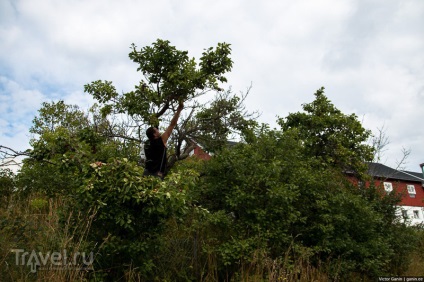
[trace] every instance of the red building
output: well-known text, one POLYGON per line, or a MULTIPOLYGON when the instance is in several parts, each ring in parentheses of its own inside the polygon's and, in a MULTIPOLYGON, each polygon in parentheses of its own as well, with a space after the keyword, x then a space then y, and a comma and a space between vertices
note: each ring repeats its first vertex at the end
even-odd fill
POLYGON ((373 178, 376 185, 381 185, 387 193, 399 193, 402 195, 401 202, 399 205, 399 216, 403 216, 410 225, 424 224, 424 182, 423 173, 407 171, 397 170, 378 163, 369 163, 369 168, 368 172, 373 178))
POLYGON ((197 156, 199 158, 205 160, 209 160, 211 158, 210 154, 209 154, 203 150, 200 146, 197 145, 192 152, 191 155, 197 156))

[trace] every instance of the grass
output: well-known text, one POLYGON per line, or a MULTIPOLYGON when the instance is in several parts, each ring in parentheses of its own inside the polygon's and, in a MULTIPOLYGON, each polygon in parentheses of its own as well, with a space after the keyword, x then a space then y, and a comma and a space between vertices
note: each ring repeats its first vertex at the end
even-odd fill
POLYGON ((405 273, 405 276, 424 276, 424 226, 420 226, 422 227, 416 231, 418 239, 417 247, 410 257, 410 261, 411 261, 407 270, 405 273))
MULTIPOLYGON (((63 201, 59 199, 46 199, 38 195, 34 195, 25 200, 12 197, 6 209, 0 209, 0 281, 84 281, 85 271, 80 270, 84 267, 82 263, 82 251, 85 247, 85 239, 90 229, 90 226, 95 214, 85 215, 69 212, 64 223, 60 222, 64 218, 59 215, 63 206, 63 201), (73 262, 76 257, 76 265, 68 265, 69 261, 73 262), (36 271, 31 271, 31 267, 36 267, 36 271), (65 266, 65 253, 68 260, 65 266)), ((85 261, 90 261, 87 254, 85 261)))
MULTIPOLYGON (((55 282, 70 281, 102 281, 93 279, 93 273, 107 273, 103 269, 85 268, 82 260, 68 268, 56 269, 50 259, 41 271, 40 266, 35 273, 31 272, 31 264, 28 264, 29 254, 24 260, 21 255, 23 251, 18 255, 10 251, 14 249, 23 250, 30 253, 34 250, 41 253, 45 256, 48 252, 62 252, 66 250, 68 257, 72 257, 77 251, 90 250, 87 240, 91 225, 97 213, 93 211, 86 215, 65 208, 66 202, 62 199, 47 199, 39 195, 33 195, 24 200, 17 198, 11 197, 7 205, 0 209, 0 281, 51 281, 55 282), (27 263, 22 265, 23 260, 27 263)), ((162 236, 165 242, 163 252, 157 255, 156 260, 159 271, 156 281, 202 281, 209 282, 218 281, 218 258, 214 254, 202 252, 202 245, 207 234, 193 233, 193 229, 185 228, 175 221, 170 220, 167 227, 167 232, 162 236)), ((313 282, 330 281, 328 273, 329 265, 325 262, 312 264, 310 260, 311 256, 306 250, 296 257, 290 249, 279 259, 274 259, 268 256, 265 252, 257 251, 249 262, 241 264, 232 275, 220 279, 227 281, 260 282, 313 282)), ((417 248, 410 256, 411 262, 408 269, 403 275, 410 276, 424 276, 424 230, 416 230, 419 238, 417 248)), ((120 281, 143 281, 135 265, 130 265, 120 281)), ((366 278, 352 274, 348 281, 367 281, 366 278)), ((93 256, 94 260, 102 246, 97 246, 93 256)))

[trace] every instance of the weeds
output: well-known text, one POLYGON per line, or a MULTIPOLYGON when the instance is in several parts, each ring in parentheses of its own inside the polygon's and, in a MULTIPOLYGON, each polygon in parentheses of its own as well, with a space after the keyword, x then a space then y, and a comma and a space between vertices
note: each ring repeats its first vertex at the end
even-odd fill
MULTIPOLYGON (((87 214, 82 214, 69 208, 66 199, 47 199, 39 195, 33 195, 24 200, 12 196, 7 207, 0 209, 0 281, 100 281, 107 280, 108 270, 95 265, 88 257, 80 257, 76 264, 58 269, 50 260, 44 265, 37 265, 37 272, 32 272, 28 260, 32 250, 45 255, 50 252, 62 252, 66 249, 66 253, 71 259, 78 252, 92 253, 93 261, 102 250, 102 246, 92 246, 88 239, 92 223, 96 217, 96 211, 92 210, 87 214), (22 250, 19 255, 28 252, 27 257, 18 256, 10 250, 22 250)), ((327 261, 312 261, 313 254, 308 248, 291 247, 278 258, 273 258, 263 250, 257 250, 249 261, 240 262, 237 267, 223 276, 219 266, 219 257, 214 252, 206 252, 204 246, 207 242, 210 230, 204 230, 193 228, 193 221, 188 219, 184 223, 171 219, 167 222, 166 231, 162 237, 163 245, 154 260, 156 267, 156 281, 201 281, 208 282, 219 281, 268 282, 302 282, 341 281, 338 265, 327 261)), ((419 238, 417 248, 410 256, 411 263, 404 275, 413 276, 424 276, 424 229, 415 229, 416 236, 419 238)), ((138 282, 145 281, 138 270, 138 266, 132 264, 127 266, 121 281, 131 281, 138 282)), ((366 277, 351 272, 343 281, 367 281, 366 277)))

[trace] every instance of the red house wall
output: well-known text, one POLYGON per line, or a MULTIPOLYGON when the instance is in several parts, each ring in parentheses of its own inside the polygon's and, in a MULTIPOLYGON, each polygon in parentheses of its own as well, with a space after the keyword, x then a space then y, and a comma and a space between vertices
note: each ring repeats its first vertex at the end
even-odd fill
POLYGON ((424 190, 421 184, 422 183, 404 181, 396 180, 389 180, 391 179, 384 181, 376 180, 376 184, 379 185, 383 183, 381 182, 388 182, 392 183, 393 189, 395 191, 402 194, 402 201, 399 205, 411 206, 424 207, 424 190), (412 198, 409 194, 407 189, 407 185, 413 185, 415 188, 415 198, 412 198))
POLYGON ((193 154, 199 158, 205 160, 209 160, 211 157, 208 153, 204 152, 199 146, 196 146, 194 150, 194 153, 193 154))
MULTIPOLYGON (((387 179, 389 180, 382 180, 376 179, 374 185, 383 187, 383 182, 388 182, 392 183, 393 191, 397 192, 402 194, 402 197, 400 205, 409 206, 424 207, 424 189, 421 184, 422 183, 416 182, 412 182, 397 180, 387 179), (415 198, 411 198, 407 190, 407 185, 413 185, 415 188, 415 198)), ((359 182, 353 177, 348 177, 352 183, 356 184, 359 182)), ((366 187, 369 187, 369 183, 366 183, 366 187)), ((384 188, 381 189, 384 191, 384 188)))

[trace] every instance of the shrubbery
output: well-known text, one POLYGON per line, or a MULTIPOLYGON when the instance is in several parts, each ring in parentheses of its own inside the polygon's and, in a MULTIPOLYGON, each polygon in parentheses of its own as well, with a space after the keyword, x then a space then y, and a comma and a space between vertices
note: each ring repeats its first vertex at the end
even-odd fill
POLYGON ((258 126, 256 121, 246 118, 241 99, 229 92, 219 92, 209 107, 199 105, 195 99, 207 90, 221 91, 219 83, 227 81, 224 74, 231 69, 230 45, 223 43, 204 52, 198 65, 183 52, 170 45, 168 41, 159 40, 151 46, 138 51, 132 46, 131 59, 138 64, 146 79, 133 91, 120 95, 110 82, 96 81, 87 85, 85 90, 101 103, 86 113, 62 102, 44 103, 30 131, 34 135, 22 167, 17 175, 7 170, 0 170, 0 281, 7 281, 268 281, 368 281, 380 275, 424 275, 422 267, 414 266, 416 261, 422 262, 423 229, 407 227, 396 219, 395 206, 400 199, 394 195, 381 194, 376 186, 365 188, 347 180, 346 171, 363 182, 368 180, 365 163, 372 158, 373 148, 365 143, 371 133, 363 128, 355 115, 345 115, 325 97, 323 88, 316 91, 314 102, 303 105, 303 111, 277 120, 281 128, 270 130, 267 125, 258 126), (176 129, 176 135, 170 139, 170 171, 163 181, 153 177, 144 177, 139 148, 142 124, 158 124, 180 99, 190 102, 192 110, 176 129), (39 252, 67 250, 71 253, 82 252, 93 253, 94 259, 92 266, 78 261, 78 266, 61 272, 48 269, 31 274, 28 265, 17 264, 10 252, 13 248, 39 252), (209 161, 202 161, 188 155, 194 141, 203 141, 206 148, 215 153, 209 161), (230 148, 224 146, 228 138, 235 130, 242 142, 230 148))

